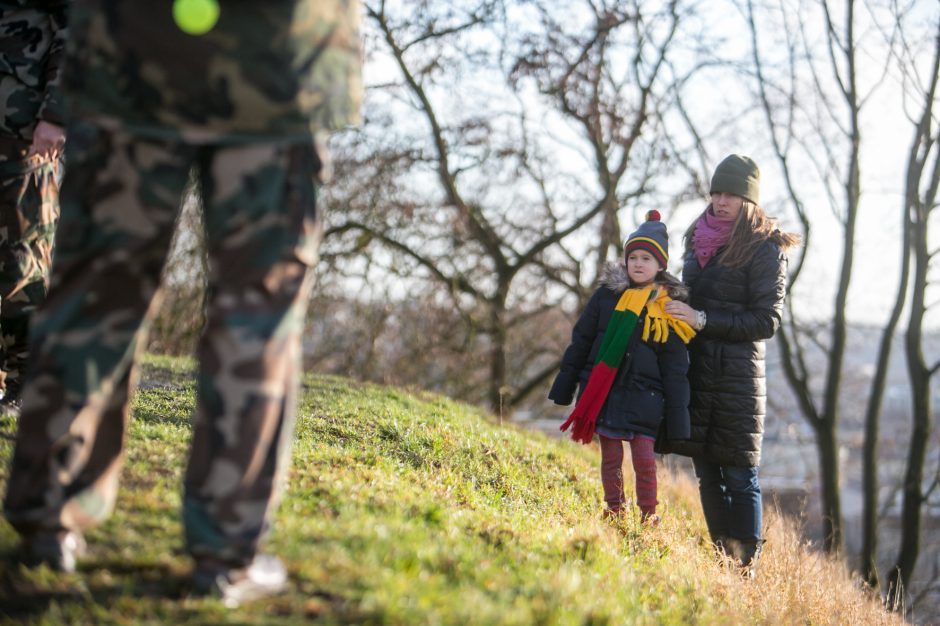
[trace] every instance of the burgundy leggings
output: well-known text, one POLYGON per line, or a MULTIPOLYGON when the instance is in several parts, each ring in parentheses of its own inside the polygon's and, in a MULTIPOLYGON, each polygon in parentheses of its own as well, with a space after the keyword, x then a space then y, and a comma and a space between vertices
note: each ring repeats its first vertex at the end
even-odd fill
MULTIPOLYGON (((657 484, 654 449, 654 439, 642 436, 635 436, 630 442, 632 462, 636 479, 636 497, 638 506, 644 516, 654 515, 657 502, 657 484)), ((607 510, 620 511, 625 503, 622 466, 624 453, 623 440, 609 438, 599 434, 601 451, 601 477, 607 510)))

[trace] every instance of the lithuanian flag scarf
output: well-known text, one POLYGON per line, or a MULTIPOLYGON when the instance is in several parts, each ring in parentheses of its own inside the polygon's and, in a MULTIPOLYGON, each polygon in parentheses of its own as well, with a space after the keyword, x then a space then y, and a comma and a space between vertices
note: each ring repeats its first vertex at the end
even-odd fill
POLYGON ((685 322, 676 319, 664 311, 664 304, 670 300, 664 289, 660 291, 650 286, 625 290, 618 301, 604 334, 597 358, 583 392, 570 416, 560 428, 563 432, 573 425, 571 436, 573 440, 586 444, 591 442, 597 417, 607 398, 636 327, 643 308, 647 306, 647 317, 643 329, 642 340, 647 341, 652 333, 653 341, 666 342, 670 328, 686 343, 695 335, 695 331, 685 322))

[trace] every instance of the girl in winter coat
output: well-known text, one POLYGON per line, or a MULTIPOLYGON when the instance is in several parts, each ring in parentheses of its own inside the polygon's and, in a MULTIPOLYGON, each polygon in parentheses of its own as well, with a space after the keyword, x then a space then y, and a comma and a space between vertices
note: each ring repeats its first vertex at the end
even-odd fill
POLYGON ((559 405, 570 405, 577 386, 581 389, 573 413, 560 429, 573 426, 572 439, 589 444, 595 431, 599 434, 601 453, 601 478, 608 517, 623 514, 625 502, 622 471, 624 441, 629 441, 636 480, 636 498, 643 522, 656 524, 657 486, 653 445, 664 419, 668 436, 679 440, 688 439, 690 426, 688 408, 689 396, 687 343, 695 333, 688 324, 669 315, 664 308, 673 298, 686 298, 687 291, 678 280, 667 272, 668 240, 666 228, 656 211, 651 211, 644 222, 625 244, 625 263, 609 264, 602 273, 601 286, 592 296, 573 330, 571 343, 563 356, 561 369, 548 396, 559 405))
POLYGON ((690 345, 691 441, 678 444, 670 442, 662 450, 691 455, 699 482, 700 497, 711 538, 717 547, 738 559, 746 576, 753 577, 762 544, 762 502, 758 476, 766 401, 764 343, 779 327, 786 286, 787 250, 799 242, 799 235, 781 232, 759 205, 759 168, 750 158, 731 154, 718 165, 711 181, 711 203, 686 231, 683 279, 690 289, 690 303, 669 302, 665 310, 693 326, 699 333, 690 345))

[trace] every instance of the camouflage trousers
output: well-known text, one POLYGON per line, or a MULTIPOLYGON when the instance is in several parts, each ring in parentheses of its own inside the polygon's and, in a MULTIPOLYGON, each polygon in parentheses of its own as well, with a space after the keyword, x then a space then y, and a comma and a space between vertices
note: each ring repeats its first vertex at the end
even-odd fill
POLYGON ((57 159, 47 159, 37 155, 29 158, 0 158, 0 390, 11 395, 18 391, 27 358, 29 319, 47 294, 54 232, 59 213, 59 181, 61 174, 61 162, 57 159))
POLYGON ((243 565, 253 557, 269 523, 289 461, 300 372, 300 340, 320 237, 315 205, 315 176, 321 163, 312 145, 259 144, 222 147, 132 139, 117 133, 86 127, 69 129, 68 168, 63 186, 61 219, 49 296, 33 321, 30 362, 5 505, 5 515, 19 533, 81 529, 106 519, 115 502, 127 424, 129 395, 136 384, 135 357, 144 346, 148 322, 160 299, 159 281, 189 171, 194 164, 200 173, 210 265, 207 324, 198 347, 198 392, 190 454, 184 481, 183 517, 188 551, 194 556, 243 565))

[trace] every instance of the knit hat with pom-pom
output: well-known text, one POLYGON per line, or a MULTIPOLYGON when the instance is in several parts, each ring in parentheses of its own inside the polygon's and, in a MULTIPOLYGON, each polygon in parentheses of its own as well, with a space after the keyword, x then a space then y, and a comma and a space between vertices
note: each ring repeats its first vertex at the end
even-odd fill
POLYGON ((631 234, 624 245, 624 257, 628 257, 632 250, 640 249, 648 252, 654 256, 664 269, 668 264, 668 236, 667 229, 664 223, 660 221, 660 215, 658 211, 652 210, 646 214, 646 221, 641 224, 636 231, 631 234))

